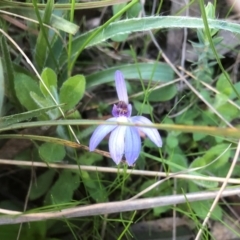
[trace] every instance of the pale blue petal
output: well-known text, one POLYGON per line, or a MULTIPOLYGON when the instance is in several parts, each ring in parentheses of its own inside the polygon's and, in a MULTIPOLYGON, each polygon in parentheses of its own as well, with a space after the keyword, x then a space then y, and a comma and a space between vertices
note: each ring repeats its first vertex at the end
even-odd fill
POLYGON ((115 81, 116 89, 119 101, 124 101, 127 105, 128 103, 128 97, 126 85, 123 74, 122 73, 120 70, 117 70, 115 73, 115 81))
POLYGON ((118 117, 119 115, 119 113, 118 108, 116 104, 114 104, 112 110, 112 114, 114 117, 118 117))
POLYGON ((132 105, 130 104, 128 104, 128 112, 127 117, 131 117, 132 111, 132 105))
POLYGON ((126 161, 129 166, 132 166, 139 156, 141 149, 141 141, 140 136, 138 132, 137 128, 133 127, 127 127, 125 137, 125 155, 126 161))
POLYGON ((128 127, 124 126, 117 126, 112 132, 109 139, 109 148, 110 154, 113 160, 116 164, 119 164, 121 162, 124 152, 124 148, 125 146, 124 141, 126 129, 128 127))
MULTIPOLYGON (((159 133, 156 128, 151 128, 137 127, 139 131, 140 131, 147 135, 147 136, 156 146, 161 147, 162 147, 162 140, 159 133)), ((131 121, 134 123, 147 124, 153 124, 150 120, 145 117, 141 116, 133 116, 135 117, 131 117, 131 121)))
MULTIPOLYGON (((93 133, 90 139, 89 147, 89 151, 94 151, 95 149, 98 145, 103 139, 103 138, 118 126, 115 125, 101 125, 97 127, 93 133)), ((106 123, 108 121, 117 121, 117 119, 115 118, 111 118, 107 120, 106 119, 106 123)))

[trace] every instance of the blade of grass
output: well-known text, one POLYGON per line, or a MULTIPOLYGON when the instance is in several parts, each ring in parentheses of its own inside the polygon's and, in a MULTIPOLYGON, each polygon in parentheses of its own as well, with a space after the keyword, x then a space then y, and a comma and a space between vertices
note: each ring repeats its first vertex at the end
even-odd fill
MULTIPOLYGON (((51 17, 50 23, 49 23, 51 27, 61 30, 68 33, 74 34, 78 31, 79 27, 78 25, 71 23, 63 18, 55 15, 56 14, 52 14, 51 17)), ((25 9, 11 8, 13 9, 9 9, 9 11, 10 13, 18 15, 18 17, 31 19, 34 20, 38 20, 38 18, 35 13, 34 10, 30 9, 25 9)), ((43 18, 44 12, 41 10, 39 10, 39 15, 40 13, 41 18, 43 18)))
MULTIPOLYGON (((75 4, 76 6, 75 0, 73 0, 71 1, 72 5, 71 3, 70 16, 70 22, 73 22, 74 20, 75 4)), ((71 56, 72 50, 72 41, 73 37, 72 34, 69 34, 69 38, 68 51, 68 56, 71 56)), ((68 61, 68 69, 71 69, 71 61, 68 61)), ((69 76, 70 78, 70 75, 69 76)))
MULTIPOLYGON (((60 105, 52 106, 35 110, 22 113, 8 116, 2 117, 0 119, 0 128, 5 127, 11 125, 15 123, 17 123, 30 119, 34 117, 37 117, 44 113, 45 113, 49 110, 56 108, 58 108, 60 106, 65 105, 63 104, 60 105)), ((1 92, 1 87, 0 90, 1 92)))
POLYGON ((57 120, 41 121, 22 123, 17 123, 10 126, 7 126, 1 129, 0 128, 0 132, 16 129, 27 128, 46 126, 70 125, 114 125, 133 126, 151 128, 155 128, 167 131, 175 131, 191 133, 200 133, 208 135, 218 136, 225 137, 229 137, 240 138, 240 129, 238 128, 224 128, 204 126, 198 126, 169 124, 138 124, 122 122, 116 122, 93 120, 84 120, 81 119, 77 120, 57 120))
POLYGON ((79 148, 80 146, 80 145, 74 142, 73 142, 66 140, 58 138, 43 136, 32 135, 18 134, 1 134, 0 137, 0 139, 24 139, 40 141, 45 142, 49 142, 58 144, 63 145, 69 147, 75 148, 79 148))
MULTIPOLYGON (((83 3, 76 3, 75 9, 87 9, 96 8, 105 7, 118 4, 128 2, 132 0, 105 0, 103 1, 90 1, 83 3)), ((5 0, 1 0, 0 3, 0 8, 17 8, 15 9, 21 8, 26 9, 30 9, 32 8, 32 4, 31 3, 27 3, 14 1, 5 0)), ((57 3, 53 5, 55 9, 64 10, 70 10, 71 8, 71 4, 67 3, 63 3, 59 4, 57 3)), ((37 6, 40 9, 44 9, 46 6, 46 4, 44 4, 38 3, 37 6)))
MULTIPOLYGON (((8 15, 20 18, 30 22, 33 22, 33 23, 39 24, 39 22, 36 20, 35 19, 38 19, 36 18, 36 14, 33 11, 31 11, 34 14, 34 17, 35 19, 26 16, 22 16, 23 15, 15 14, 16 13, 0 10, 0 13, 3 13, 3 15, 8 15)), ((43 23, 43 26, 47 27, 53 31, 54 31, 57 36, 59 37, 62 43, 62 45, 64 44, 64 40, 60 34, 55 28, 49 25, 43 23)), ((70 32, 72 28, 71 28, 71 26, 68 26, 68 29, 69 31, 66 31, 66 32, 70 32)), ((59 23, 61 22, 61 19, 65 21, 65 19, 60 18, 60 20, 57 21, 59 23)), ((61 24, 62 27, 64 24, 63 23, 61 24)), ((40 12, 40 14, 42 16, 42 13, 40 12)), ((78 30, 78 26, 76 31, 78 30)), ((74 33, 77 33, 74 31, 74 33)), ((24 13, 26 13, 25 11, 24 13)), ((26 15, 28 15, 27 13, 26 15)), ((54 16, 54 15, 51 15, 54 16)))
POLYGON ((3 109, 3 104, 5 92, 4 76, 3 72, 2 59, 1 57, 0 59, 0 116, 2 115, 3 109))
MULTIPOLYGON (((20 107, 19 101, 18 100, 16 96, 14 85, 14 68, 10 57, 9 48, 7 45, 6 40, 4 37, 1 37, 1 46, 2 58, 5 60, 1 63, 2 73, 4 78, 3 70, 5 73, 6 79, 7 79, 5 83, 6 90, 6 92, 5 94, 9 97, 10 101, 15 103, 18 106, 16 107, 20 107)), ((1 94, 0 92, 0 96, 2 97, 4 96, 4 92, 1 94)), ((2 90, 4 90, 5 89, 3 86, 2 90)), ((3 78, 2 80, 4 80, 3 78)))
POLYGON ((39 69, 42 70, 45 65, 45 60, 46 62, 48 52, 51 57, 53 62, 55 63, 55 67, 58 68, 57 59, 56 61, 54 53, 52 52, 52 48, 49 42, 48 33, 49 29, 44 26, 43 23, 48 24, 49 24, 51 19, 53 8, 53 1, 48 1, 48 3, 44 12, 43 19, 41 17, 38 9, 36 0, 34 0, 33 3, 36 15, 39 23, 40 29, 39 35, 38 36, 36 45, 35 50, 35 61, 37 64, 39 69))

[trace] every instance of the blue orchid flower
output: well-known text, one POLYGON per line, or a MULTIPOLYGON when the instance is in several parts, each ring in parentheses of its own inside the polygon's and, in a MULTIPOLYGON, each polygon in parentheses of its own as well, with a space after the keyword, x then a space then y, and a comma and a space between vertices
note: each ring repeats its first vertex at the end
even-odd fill
MULTIPOLYGON (((129 166, 133 166, 135 162, 139 156, 141 149, 141 144, 140 133, 144 133, 157 147, 162 147, 162 141, 159 132, 154 128, 147 128, 135 126, 104 125, 99 125, 95 130, 92 135, 90 139, 89 150, 94 151, 100 142, 110 133, 109 144, 109 150, 111 157, 116 164, 118 164, 122 161, 124 155, 126 161, 129 166)), ((113 117, 105 121, 108 122, 122 122, 139 124, 153 124, 150 120, 145 117, 141 116, 135 116, 131 117, 132 110, 132 106, 133 105, 129 104, 127 90, 125 82, 123 75, 121 71, 117 70, 115 73, 115 84, 119 102, 113 106, 112 113, 113 117)))

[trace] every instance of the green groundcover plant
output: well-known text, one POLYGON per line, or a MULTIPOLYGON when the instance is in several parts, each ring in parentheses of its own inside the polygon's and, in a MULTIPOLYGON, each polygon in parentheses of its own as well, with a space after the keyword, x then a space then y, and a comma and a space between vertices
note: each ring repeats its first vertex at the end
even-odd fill
POLYGON ((218 239, 208 223, 217 222, 236 239, 240 234, 239 226, 234 224, 239 213, 237 209, 239 200, 237 196, 240 192, 239 142, 240 132, 238 126, 240 102, 239 72, 233 79, 234 65, 227 62, 230 58, 220 50, 225 47, 232 53, 236 52, 233 46, 224 42, 223 31, 233 34, 238 42, 240 25, 227 19, 234 7, 230 5, 224 18, 217 17, 220 1, 204 5, 204 0, 188 1, 176 15, 169 15, 169 1, 107 0, 103 1, 15 1, 5 0, 0 2, 0 22, 1 26, 0 51, 0 161, 1 165, 0 198, 0 239, 161 239, 181 239, 189 235, 195 239, 218 239), (194 36, 184 40, 197 57, 190 62, 182 56, 181 66, 171 61, 164 49, 167 31, 187 29, 194 36), (172 227, 165 231, 155 231, 156 220, 165 221, 172 218, 172 227), (182 16, 181 13, 195 4, 200 11, 200 17, 182 16), (153 226, 148 225, 142 234, 133 227, 143 222, 154 222, 153 226), (177 218, 187 222, 188 230, 182 232, 176 224, 177 218))

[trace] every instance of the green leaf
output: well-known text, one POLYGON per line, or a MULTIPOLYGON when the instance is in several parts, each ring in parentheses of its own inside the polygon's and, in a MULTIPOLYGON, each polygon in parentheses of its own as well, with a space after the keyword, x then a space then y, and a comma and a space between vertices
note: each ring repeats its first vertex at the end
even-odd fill
MULTIPOLYGON (((128 3, 119 3, 121 4, 117 4, 112 6, 113 14, 114 16, 116 14, 124 8, 127 4, 128 3)), ((117 18, 120 19, 120 18, 121 17, 117 18)))
MULTIPOLYGON (((197 179, 199 180, 191 180, 193 181, 188 183, 191 184, 189 183, 202 187, 209 189, 217 188, 218 186, 218 182, 209 181, 205 180, 201 180, 197 179)), ((201 177, 205 176, 206 178, 206 175, 201 174, 195 171, 189 171, 189 173, 188 171, 189 175, 201 176, 201 177)))
MULTIPOLYGON (((113 5, 112 7, 113 11, 113 15, 115 15, 123 9, 127 4, 128 3, 121 3, 119 4, 113 5)), ((117 42, 121 42, 126 41, 127 37, 128 39, 129 34, 124 34, 111 38, 111 40, 117 42)), ((120 20, 121 16, 119 16, 119 17, 114 20, 116 21, 120 20)))
MULTIPOLYGON (((171 189, 169 187, 169 182, 167 181, 164 182, 158 185, 158 187, 151 190, 144 194, 143 196, 146 197, 146 198, 159 196, 160 193, 162 197, 163 196, 166 196, 171 194, 171 189)), ((140 187, 140 191, 142 191, 146 189, 156 183, 156 180, 147 180, 143 182, 140 187)))
POLYGON ((53 179, 55 175, 56 171, 52 169, 49 169, 44 172, 44 173, 40 175, 34 183, 31 189, 30 195, 29 196, 30 200, 34 200, 37 199, 45 194, 49 189, 52 184, 53 179))
POLYGON ((213 102, 213 100, 211 96, 211 92, 205 89, 201 89, 200 93, 204 99, 208 102, 212 104, 213 102))
POLYGON ((134 106, 138 112, 145 114, 151 114, 153 110, 153 107, 148 104, 144 103, 144 104, 138 101, 134 100, 133 103, 134 106))
MULTIPOLYGON (((44 23, 49 24, 51 19, 51 17, 53 13, 54 6, 54 2, 52 1, 47 1, 46 4, 43 15, 43 19, 42 17, 44 23)), ((36 12, 36 9, 35 10, 36 12)))
MULTIPOLYGON (((52 94, 55 98, 56 99, 58 99, 57 90, 57 76, 55 72, 51 69, 49 68, 45 68, 42 73, 41 76, 43 80, 43 81, 48 89, 52 94)), ((49 97, 49 94, 46 89, 43 85, 41 81, 40 83, 40 87, 41 91, 45 97, 49 97)))
MULTIPOLYGON (((120 3, 122 4, 117 4, 112 6, 113 11, 113 15, 115 15, 123 9, 127 4, 128 3, 120 3)), ((126 41, 127 37, 128 39, 129 34, 124 34, 111 38, 111 40, 117 42, 121 42, 126 41)), ((114 20, 116 21, 118 20, 122 17, 120 16, 116 19, 114 20)))
POLYGON ((84 94, 85 90, 85 83, 86 85, 85 77, 82 75, 76 75, 72 77, 71 77, 64 82, 60 90, 60 102, 62 103, 66 103, 67 105, 62 108, 65 110, 69 110, 73 108, 82 98, 84 94))
MULTIPOLYGON (((227 78, 226 78, 225 74, 221 73, 219 77, 216 84, 216 87, 218 91, 228 96, 230 96, 230 94, 234 92, 231 86, 228 82, 227 78)), ((226 73, 228 76, 230 78, 229 74, 227 73, 226 73)))
POLYGON ((134 64, 120 65, 115 67, 109 68, 106 70, 100 72, 96 72, 87 76, 86 77, 86 84, 87 84, 86 88, 96 87, 96 86, 114 81, 114 74, 116 70, 121 70, 126 80, 127 79, 131 79, 137 81, 139 81, 140 77, 138 71, 140 71, 142 79, 145 80, 150 80, 155 83, 163 82, 167 82, 173 80, 174 78, 174 73, 172 69, 166 64, 164 63, 155 62, 151 63, 142 63, 134 64))
MULTIPOLYGON (((45 107, 50 106, 54 104, 52 100, 48 98, 43 98, 45 97, 40 96, 34 92, 30 92, 30 95, 33 101, 34 102, 36 103, 38 107, 45 108, 45 107)), ((56 119, 60 114, 58 109, 54 109, 54 110, 49 111, 46 113, 50 118, 51 119, 56 119)))
POLYGON ((45 198, 45 205, 67 203, 71 201, 74 192, 78 187, 80 182, 79 181, 79 176, 75 174, 74 175, 71 171, 65 170, 63 170, 59 175, 59 177, 49 191, 46 197, 45 198))
POLYGON ((190 165, 190 168, 194 168, 203 167, 205 166, 207 167, 198 171, 210 171, 210 170, 214 172, 214 170, 220 167, 225 165, 227 163, 231 153, 230 149, 227 148, 229 148, 229 144, 226 144, 222 143, 224 144, 219 144, 211 148, 201 157, 196 158, 190 165), (210 164, 211 165, 207 166, 206 165, 210 164))
MULTIPOLYGON (((45 64, 45 66, 50 68, 53 69, 57 73, 61 72, 61 70, 58 65, 58 62, 61 52, 58 50, 61 49, 63 44, 62 39, 63 38, 65 38, 64 34, 61 35, 63 35, 61 39, 56 33, 53 37, 52 35, 51 48, 51 53, 48 54, 47 57, 45 64)), ((50 33, 50 35, 52 31, 51 29, 50 33)))
POLYGON ((149 95, 148 100, 148 101, 153 102, 161 102, 168 101, 175 97, 177 93, 177 86, 172 84, 172 85, 167 86, 157 90, 152 91, 149 95))
POLYGON ((193 125, 194 120, 201 115, 201 111, 200 113, 198 106, 194 106, 190 109, 189 109, 182 114, 177 116, 175 119, 175 123, 180 124, 193 125))
POLYGON ((42 240, 46 239, 47 226, 47 222, 45 221, 40 221, 38 222, 33 222, 28 225, 29 226, 25 225, 24 230, 22 234, 24 240, 27 238, 24 238, 28 235, 29 236, 29 240, 35 238, 37 235, 38 239, 42 240))
POLYGON ((10 239, 8 240, 16 239, 18 235, 19 227, 19 225, 15 224, 17 225, 4 225, 0 226, 0 239, 10 239))
POLYGON ((39 95, 34 92, 30 92, 30 97, 32 98, 32 102, 33 100, 37 105, 38 106, 42 108, 42 107, 46 107, 50 105, 54 104, 52 100, 51 102, 51 99, 43 97, 42 95, 39 95))
MULTIPOLYGON (((90 165, 95 165, 95 164, 103 159, 102 155, 92 152, 85 152, 79 155, 79 159, 77 159, 77 163, 81 165, 87 165, 92 166, 90 165)), ((81 134, 82 136, 82 131, 81 134)))
MULTIPOLYGON (((98 31, 98 28, 92 30, 75 38, 72 44, 72 54, 71 58, 74 58, 77 53, 78 55, 78 50, 85 46, 85 48, 89 47, 105 42, 109 39, 122 34, 129 34, 135 32, 150 31, 148 30, 171 28, 183 28, 204 29, 204 24, 202 18, 189 17, 177 16, 153 16, 151 17, 147 17, 128 19, 112 23, 105 27, 104 31, 100 31, 96 34, 94 38, 92 39, 86 44, 87 39, 96 31, 98 31)), ((240 33, 240 28, 239 24, 217 19, 208 19, 209 28, 216 29, 221 29, 233 32, 234 33, 240 33)), ((66 53, 63 48, 63 53, 60 61, 60 65, 64 64, 68 58, 66 53)))
POLYGON ((193 138, 194 142, 195 142, 199 141, 203 139, 207 136, 206 134, 198 133, 193 133, 193 138))
MULTIPOLYGON (((238 82, 234 84, 234 86, 237 92, 240 92, 240 82, 238 82)), ((232 99, 237 98, 237 96, 235 92, 231 92, 231 94, 229 98, 232 99)))
POLYGON ((104 202, 108 201, 108 194, 105 188, 102 184, 98 175, 98 173, 89 173, 85 171, 81 171, 81 177, 83 181, 84 185, 86 189, 89 193, 92 198, 97 202, 104 202))
POLYGON ((122 34, 111 38, 112 41, 117 42, 122 42, 126 41, 129 35, 130 34, 122 34))
POLYGON ((143 143, 144 141, 144 146, 145 146, 152 149, 154 148, 158 148, 157 147, 149 138, 144 138, 143 143))
POLYGON ((166 141, 167 145, 171 148, 174 148, 178 146, 178 139, 175 135, 170 133, 170 135, 169 133, 166 139, 166 141))
POLYGON ((208 2, 206 6, 205 5, 205 10, 207 18, 210 19, 215 19, 215 8, 213 4, 209 2, 208 2))
POLYGON ((239 115, 239 111, 236 107, 229 103, 227 103, 215 109, 226 119, 226 120, 231 121, 235 119, 236 117, 237 119, 239 115))
MULTIPOLYGON (((192 201, 190 205, 193 210, 199 218, 204 219, 207 215, 211 206, 211 201, 207 201, 201 201, 193 202, 192 201)), ((220 206, 218 205, 216 205, 210 217, 210 218, 214 220, 218 220, 218 222, 221 218, 222 220, 223 212, 220 206)))
POLYGON ((128 19, 131 18, 138 17, 139 14, 142 9, 142 6, 140 2, 137 2, 137 3, 127 10, 126 15, 127 13, 127 17, 128 19))
POLYGON ((214 108, 218 108, 226 104, 228 100, 228 96, 224 95, 226 94, 219 93, 221 94, 217 94, 215 97, 213 105, 214 108))
MULTIPOLYGON (((201 201, 193 202, 189 203, 189 205, 196 214, 196 216, 202 219, 204 219, 207 215, 212 204, 210 200, 205 200, 201 201)), ((214 209, 214 210, 211 215, 211 219, 220 221, 218 220, 222 219, 222 209, 218 206, 220 205, 216 205, 216 206, 214 209)), ((198 186, 194 183, 192 182, 188 182, 188 184, 189 192, 193 193, 195 192, 199 192, 200 190, 198 186)))
MULTIPOLYGON (((33 110, 38 108, 37 104, 33 101, 30 95, 30 92, 34 92, 36 94, 40 96, 42 96, 41 92, 36 82, 29 76, 22 73, 17 73, 15 76, 15 89, 17 97, 21 104, 28 110, 33 110)), ((43 107, 53 106, 52 105, 54 104, 50 104, 46 106, 43 107)))
MULTIPOLYGON (((183 167, 187 169, 188 167, 188 163, 186 157, 182 154, 173 154, 168 161, 174 163, 183 167)), ((179 168, 176 168, 175 165, 169 165, 170 171, 173 172, 178 172, 179 170, 179 168)))
POLYGON ((23 240, 30 240, 34 239, 41 240, 45 240, 46 238, 46 234, 47 228, 46 221, 43 221, 39 222, 32 222, 27 224, 23 224, 20 235, 18 235, 19 233, 19 224, 7 225, 0 226, 0 239, 7 240, 12 240, 16 239, 23 240), (37 235, 37 239, 36 237, 37 235))
POLYGON ((66 154, 65 147, 62 145, 57 144, 53 143, 51 143, 45 142, 47 143, 43 143, 39 148, 39 154, 43 161, 50 163, 54 162, 58 162, 63 160, 66 154))

